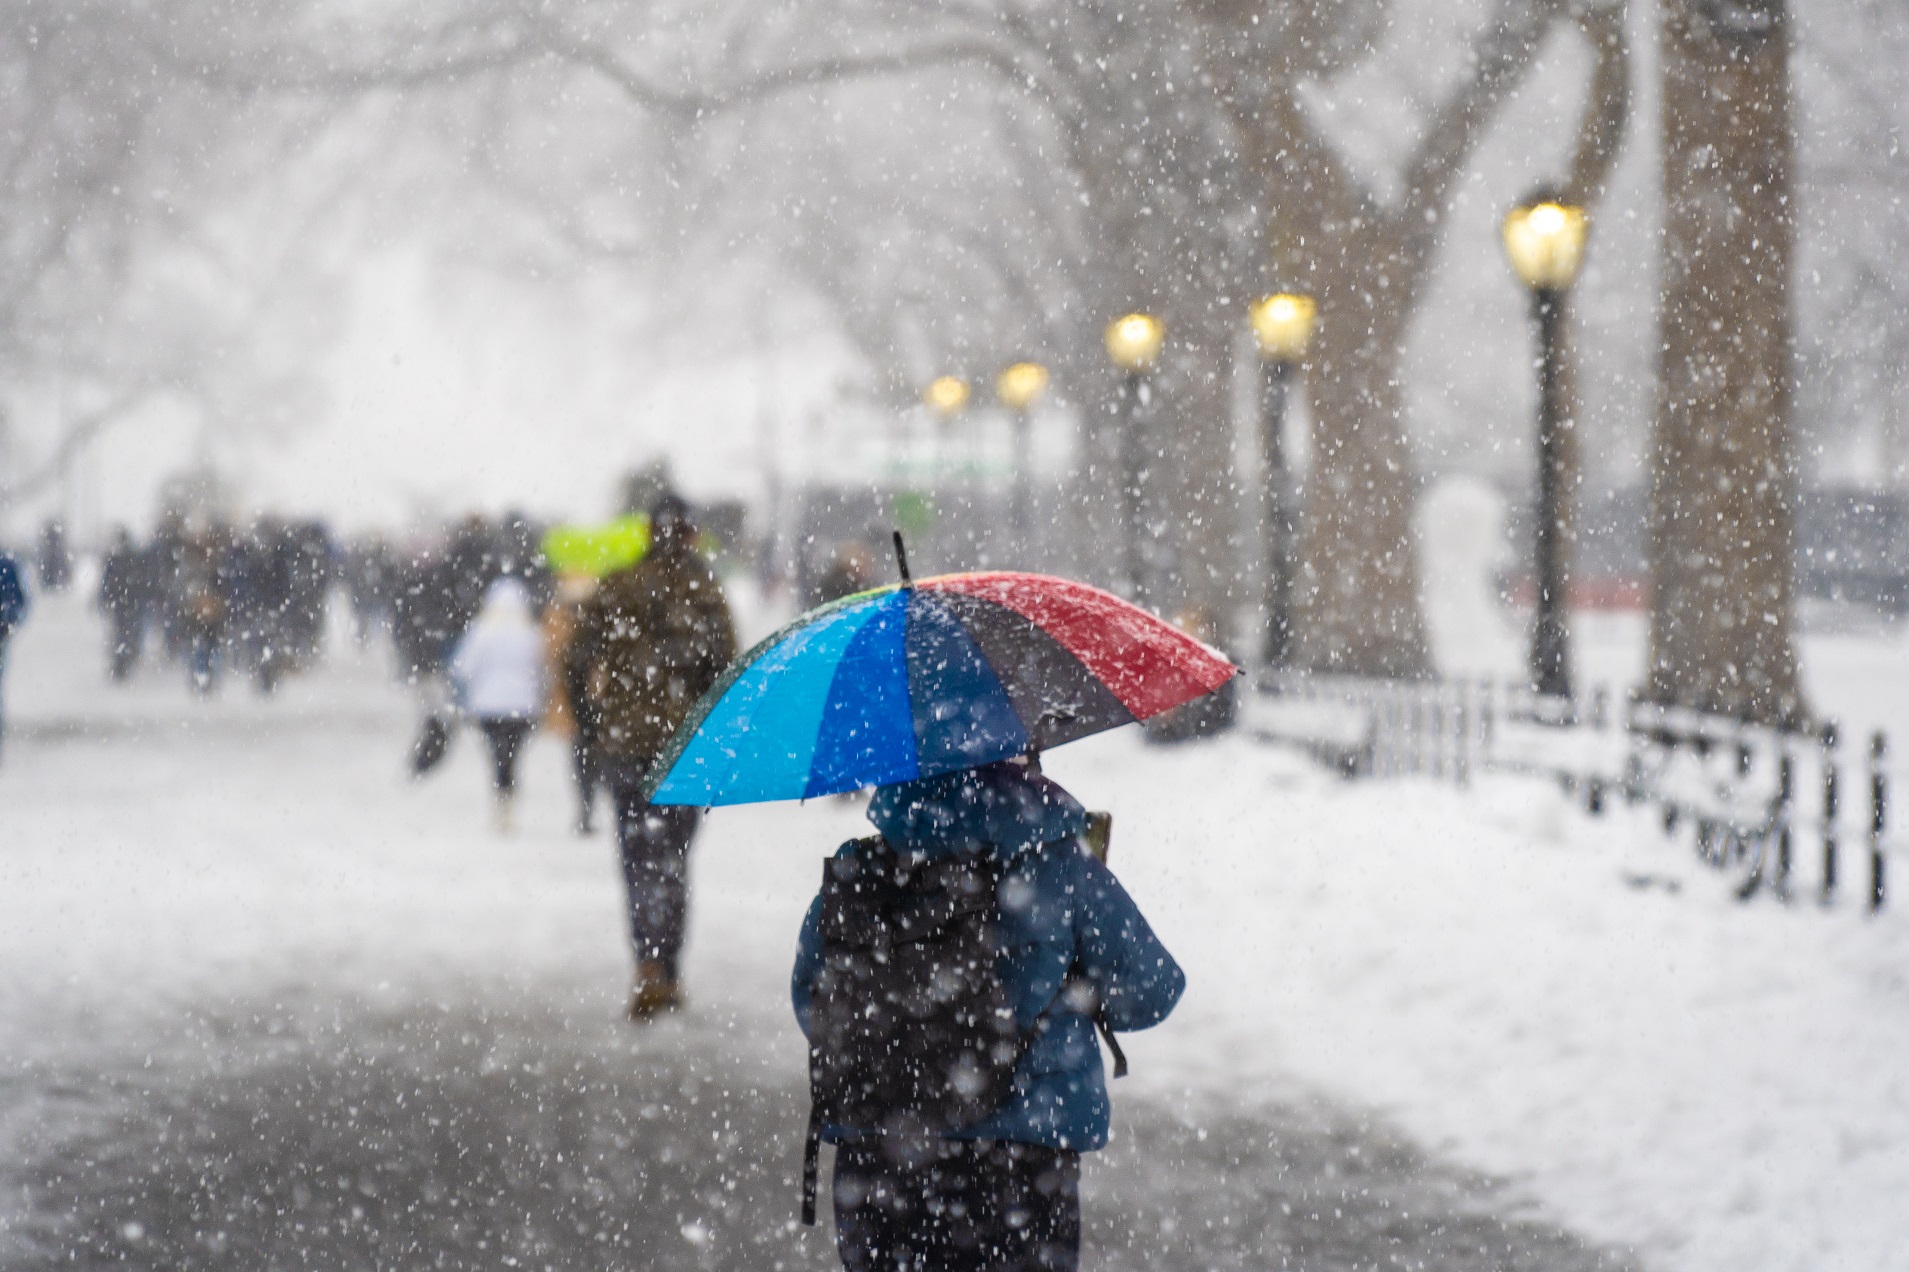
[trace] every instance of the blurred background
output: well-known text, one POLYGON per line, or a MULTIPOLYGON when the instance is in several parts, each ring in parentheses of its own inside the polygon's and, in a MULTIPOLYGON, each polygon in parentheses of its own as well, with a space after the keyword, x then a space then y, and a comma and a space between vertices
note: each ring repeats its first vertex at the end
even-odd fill
MULTIPOLYGON (((588 520, 620 512, 628 475, 660 463, 696 502, 735 506, 736 552, 776 578, 819 567, 794 546, 902 521, 942 568, 1010 558, 1116 578, 1107 542, 1120 375, 1101 348, 1104 323, 1130 308, 1160 313, 1168 334, 1143 424, 1148 565, 1159 603, 1231 611, 1259 602, 1257 398, 1246 305, 1280 286, 1318 293, 1325 332, 1354 289, 1383 289, 1386 324, 1368 335, 1396 392, 1399 499, 1451 483, 1498 508, 1488 532, 1509 576, 1527 569, 1536 393, 1525 292, 1501 258, 1498 221, 1535 183, 1566 178, 1598 109, 1599 6, 1454 2, 1072 5, 490 3, 387 7, 292 0, 255 4, 15 6, 4 31, 7 195, 0 538, 24 550, 53 522, 75 553, 101 553, 122 524, 144 539, 169 512, 243 524, 263 514, 323 520, 334 537, 432 535, 465 513, 588 520), (1029 410, 1036 544, 1011 548, 963 507, 1007 505, 1016 468, 1013 416, 992 389, 1000 369, 1031 359, 1052 376, 1029 410), (974 386, 963 408, 941 414, 921 394, 944 374, 974 386), (1515 67, 1486 66, 1494 31, 1521 39, 1515 67)), ((1795 117, 1795 464, 1805 591, 1901 595, 1904 317, 1903 15, 1878 0, 1827 0, 1791 17, 1795 117), (1829 577, 1832 540, 1863 556, 1861 579, 1829 577)), ((1629 119, 1611 140, 1574 308, 1577 568, 1598 604, 1643 596, 1662 212, 1657 13, 1621 5, 1629 119)), ((1302 483, 1311 467, 1313 390, 1291 412, 1289 462, 1302 483)))

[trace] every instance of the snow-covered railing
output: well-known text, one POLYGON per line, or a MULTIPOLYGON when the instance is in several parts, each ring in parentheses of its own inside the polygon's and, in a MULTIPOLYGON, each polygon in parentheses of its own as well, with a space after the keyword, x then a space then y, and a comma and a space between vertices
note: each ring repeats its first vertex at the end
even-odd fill
POLYGON ((1852 792, 1837 727, 1831 721, 1814 730, 1788 730, 1642 701, 1601 688, 1578 700, 1540 696, 1522 684, 1475 680, 1397 681, 1287 672, 1264 674, 1241 712, 1241 725, 1262 740, 1299 746, 1348 778, 1423 775, 1466 785, 1479 770, 1518 773, 1557 781, 1597 816, 1612 797, 1655 808, 1667 835, 1689 828, 1697 854, 1715 867, 1742 873, 1739 895, 1746 900, 1766 888, 1788 898, 1806 874, 1825 903, 1839 892, 1846 853, 1858 850, 1866 859, 1869 908, 1880 909, 1885 898, 1888 812, 1887 740, 1880 731, 1871 737, 1858 790, 1852 792))

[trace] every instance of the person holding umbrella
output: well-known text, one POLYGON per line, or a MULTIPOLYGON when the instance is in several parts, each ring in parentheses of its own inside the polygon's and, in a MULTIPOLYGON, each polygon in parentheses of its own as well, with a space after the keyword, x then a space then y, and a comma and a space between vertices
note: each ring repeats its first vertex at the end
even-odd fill
POLYGON ((638 1023, 681 1005, 679 959, 686 928, 688 901, 688 855, 700 814, 695 807, 651 805, 645 786, 655 762, 681 724, 736 654, 734 625, 722 588, 698 549, 686 502, 666 492, 650 507, 650 548, 634 565, 608 574, 582 607, 570 656, 579 671, 594 724, 599 776, 612 795, 625 884, 636 973, 627 1015, 638 1023))
POLYGON ((1076 1269, 1079 1260, 1079 1154, 1105 1146, 1110 1110, 1097 1033, 1125 1072, 1115 1033, 1159 1024, 1179 1001, 1185 977, 1102 859, 1090 848, 1089 817, 1074 798, 1039 772, 1041 749, 1167 711, 1228 684, 1238 669, 1212 649, 1129 604, 1092 587, 1044 576, 996 571, 909 582, 904 559, 902 584, 813 610, 746 654, 705 699, 656 764, 646 790, 656 804, 709 805, 811 797, 876 785, 868 816, 880 835, 847 843, 824 863, 822 887, 804 922, 791 987, 796 1016, 810 1044, 811 1118, 803 1172, 803 1221, 815 1222, 820 1142, 835 1143, 834 1204, 838 1253, 850 1269, 1076 1269))
MULTIPOLYGON (((1164 1021, 1183 993, 1184 975, 1114 875, 1081 845, 1086 812, 1065 790, 1014 760, 880 789, 868 811, 880 837, 846 843, 829 863, 831 878, 807 912, 792 980, 794 1010, 810 1044, 822 1120, 815 1136, 836 1144, 833 1196, 838 1249, 849 1272, 900 1267, 1071 1270, 1078 1265, 1080 1158, 1108 1142, 1110 1107, 1096 1032, 1142 1030, 1164 1021), (929 1075, 963 1049, 960 1027, 911 1010, 870 1028, 869 1007, 908 999, 906 960, 876 931, 883 919, 858 913, 836 879, 847 874, 865 890, 899 871, 923 875, 951 867, 970 872, 991 895, 979 912, 993 939, 980 942, 995 967, 968 995, 990 1009, 979 1014, 947 989, 942 968, 971 961, 949 958, 932 935, 916 941, 936 966, 917 977, 958 1014, 998 1015, 1004 1026, 968 1073, 984 1098, 954 1102, 962 1115, 934 1125, 935 1100, 918 1092, 863 1094, 899 1072, 929 1075)), ((905 884, 888 914, 908 913, 920 904, 920 889, 905 884)))

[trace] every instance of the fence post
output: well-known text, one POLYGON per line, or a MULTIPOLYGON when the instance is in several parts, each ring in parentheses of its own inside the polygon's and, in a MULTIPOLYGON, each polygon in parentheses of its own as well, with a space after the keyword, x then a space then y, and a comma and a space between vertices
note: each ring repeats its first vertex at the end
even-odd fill
POLYGON ((1590 724, 1594 740, 1591 747, 1591 770, 1586 779, 1586 809, 1591 816, 1601 816, 1604 810, 1605 792, 1604 776, 1596 769, 1602 758, 1609 721, 1609 686, 1600 685, 1593 691, 1590 724))
POLYGON ((1423 773, 1426 766, 1426 732, 1423 727, 1426 714, 1426 700, 1415 683, 1407 688, 1399 689, 1399 708, 1405 717, 1405 776, 1414 778, 1423 773))
POLYGON ((1792 871, 1792 834, 1794 791, 1794 762, 1787 733, 1778 733, 1778 798, 1777 859, 1775 869, 1775 889, 1780 899, 1789 900, 1789 881, 1792 871))
POLYGON ((1469 708, 1470 689, 1468 680, 1460 679, 1453 683, 1455 702, 1453 716, 1453 774, 1456 786, 1461 789, 1468 789, 1470 774, 1470 754, 1472 725, 1469 708))
POLYGON ((1374 776, 1386 780, 1393 776, 1392 752, 1394 744, 1389 706, 1390 698, 1384 684, 1373 686, 1368 694, 1375 728, 1374 776))
POLYGON ((1872 735, 1870 751, 1870 802, 1869 846, 1871 875, 1870 884, 1870 912, 1881 911, 1885 898, 1885 874, 1884 839, 1886 823, 1887 786, 1884 766, 1887 754, 1886 735, 1880 730, 1872 735))
POLYGON ((1395 759, 1395 776, 1404 777, 1413 775, 1415 771, 1417 746, 1414 724, 1414 708, 1412 700, 1404 688, 1396 684, 1391 687, 1392 710, 1399 738, 1399 743, 1395 759))
POLYGON ((1495 743, 1496 718, 1497 702, 1492 679, 1484 676, 1479 682, 1479 743, 1477 768, 1482 770, 1488 767, 1495 743))
POLYGON ((1820 899, 1825 906, 1833 901, 1837 882, 1837 822, 1839 807, 1839 775, 1837 763, 1838 732, 1835 720, 1824 722, 1821 735, 1824 760, 1822 827, 1823 849, 1823 872, 1820 899))

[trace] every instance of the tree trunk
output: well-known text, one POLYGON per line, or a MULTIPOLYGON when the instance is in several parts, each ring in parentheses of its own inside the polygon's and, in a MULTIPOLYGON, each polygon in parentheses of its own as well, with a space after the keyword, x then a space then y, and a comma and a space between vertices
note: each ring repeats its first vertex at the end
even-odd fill
POLYGON ((1789 25, 1783 0, 1664 0, 1663 97, 1665 219, 1662 242, 1659 385, 1653 463, 1652 560, 1654 589, 1648 694, 1653 700, 1775 723, 1797 720, 1802 712, 1793 639, 1792 516, 1796 478, 1790 435, 1793 365, 1791 282, 1794 237, 1793 136, 1788 60, 1789 25))
POLYGON ((1403 323, 1412 310, 1411 297, 1388 291, 1384 261, 1397 259, 1392 252, 1346 252, 1345 259, 1375 262, 1369 270, 1318 275, 1319 321, 1307 377, 1313 420, 1312 469, 1308 485, 1305 544, 1295 585, 1295 666, 1314 671, 1411 678, 1429 675, 1432 669, 1418 592, 1419 572, 1411 517, 1415 494, 1412 461, 1404 430, 1403 323))
POLYGON ((1147 524, 1152 547, 1148 602, 1164 616, 1188 618, 1203 640, 1218 640, 1231 626, 1233 599, 1240 583, 1235 528, 1240 493, 1232 462, 1234 421, 1231 402, 1229 309, 1177 302, 1168 307, 1172 363, 1158 378, 1164 399, 1151 422, 1146 459, 1149 467, 1147 524))

